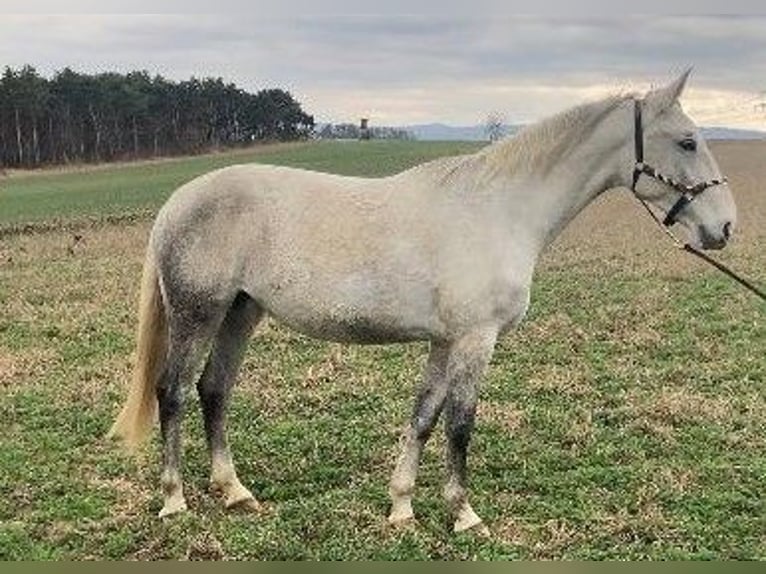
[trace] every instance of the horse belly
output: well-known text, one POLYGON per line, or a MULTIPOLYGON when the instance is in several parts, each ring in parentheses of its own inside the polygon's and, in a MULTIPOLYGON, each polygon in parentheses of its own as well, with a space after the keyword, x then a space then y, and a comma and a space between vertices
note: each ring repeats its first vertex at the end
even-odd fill
POLYGON ((323 281, 315 277, 309 282, 270 281, 267 289, 259 289, 253 294, 257 301, 275 318, 286 325, 304 334, 315 338, 340 342, 375 344, 421 340, 434 336, 439 330, 431 296, 427 288, 420 286, 388 285, 385 289, 381 284, 363 276, 350 276, 332 281, 323 281))

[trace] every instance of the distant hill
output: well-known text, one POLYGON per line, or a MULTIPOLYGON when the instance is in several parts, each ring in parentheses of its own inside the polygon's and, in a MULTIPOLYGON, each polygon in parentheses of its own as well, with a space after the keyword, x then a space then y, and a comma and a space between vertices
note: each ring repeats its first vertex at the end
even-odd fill
MULTIPOLYGON (((419 141, 488 141, 484 125, 458 126, 441 123, 429 123, 427 124, 417 124, 393 128, 372 126, 373 131, 378 130, 379 134, 372 137, 391 139, 402 139, 407 134, 419 141)), ((711 140, 766 140, 766 125, 763 131, 718 127, 701 127, 704 138, 711 140)), ((348 128, 348 139, 358 139, 358 127, 351 124, 337 124, 335 128, 348 128)), ((526 126, 519 124, 505 125, 505 135, 511 135, 516 133, 526 126)), ((332 124, 317 124, 315 130, 320 137, 332 124)))
MULTIPOLYGON (((483 141, 488 139, 483 125, 468 126, 455 126, 439 123, 431 123, 429 124, 420 124, 402 127, 403 129, 413 134, 417 140, 426 141, 434 141, 438 140, 445 141, 483 141)), ((766 139, 766 131, 746 130, 721 127, 703 127, 702 132, 705 139, 734 140, 743 140, 766 139)), ((514 134, 524 127, 523 125, 507 125, 506 134, 514 134)))
MULTIPOLYGON (((412 133, 417 140, 430 141, 436 140, 447 141, 479 141, 488 140, 484 126, 479 125, 471 126, 454 126, 441 123, 430 123, 407 126, 403 128, 412 133)), ((518 130, 514 125, 514 132, 518 130)), ((514 133, 510 131, 506 133, 514 133)))
POLYGON ((766 131, 747 130, 722 127, 703 127, 702 130, 703 137, 708 140, 761 140, 766 139, 766 131))

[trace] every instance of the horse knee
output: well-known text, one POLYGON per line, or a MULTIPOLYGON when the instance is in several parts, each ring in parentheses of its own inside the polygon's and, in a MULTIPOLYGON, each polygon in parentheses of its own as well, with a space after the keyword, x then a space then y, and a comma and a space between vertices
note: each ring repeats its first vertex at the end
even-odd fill
POLYGON ((413 435, 416 439, 422 442, 428 441, 437 422, 441 414, 443 407, 446 393, 440 389, 429 389, 426 393, 421 394, 418 398, 417 404, 411 420, 411 424, 413 435))

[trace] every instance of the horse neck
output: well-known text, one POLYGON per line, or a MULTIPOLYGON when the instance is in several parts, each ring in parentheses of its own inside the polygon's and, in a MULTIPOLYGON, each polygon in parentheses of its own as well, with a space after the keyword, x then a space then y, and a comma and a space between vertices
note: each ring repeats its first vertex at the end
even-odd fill
POLYGON ((531 243, 541 250, 551 243, 574 217, 605 190, 625 184, 631 160, 626 127, 631 125, 626 114, 622 112, 627 106, 618 106, 607 115, 582 139, 578 140, 554 162, 539 161, 520 169, 497 170, 492 186, 498 189, 506 199, 505 212, 510 220, 506 222, 510 228, 525 235, 531 243))

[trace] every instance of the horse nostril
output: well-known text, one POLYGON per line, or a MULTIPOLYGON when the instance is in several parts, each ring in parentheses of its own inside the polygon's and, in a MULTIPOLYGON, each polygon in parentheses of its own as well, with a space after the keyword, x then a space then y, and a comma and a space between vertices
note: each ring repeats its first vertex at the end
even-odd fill
POLYGON ((727 241, 730 239, 732 230, 732 226, 731 222, 728 222, 724 224, 723 229, 723 233, 724 237, 727 241))

